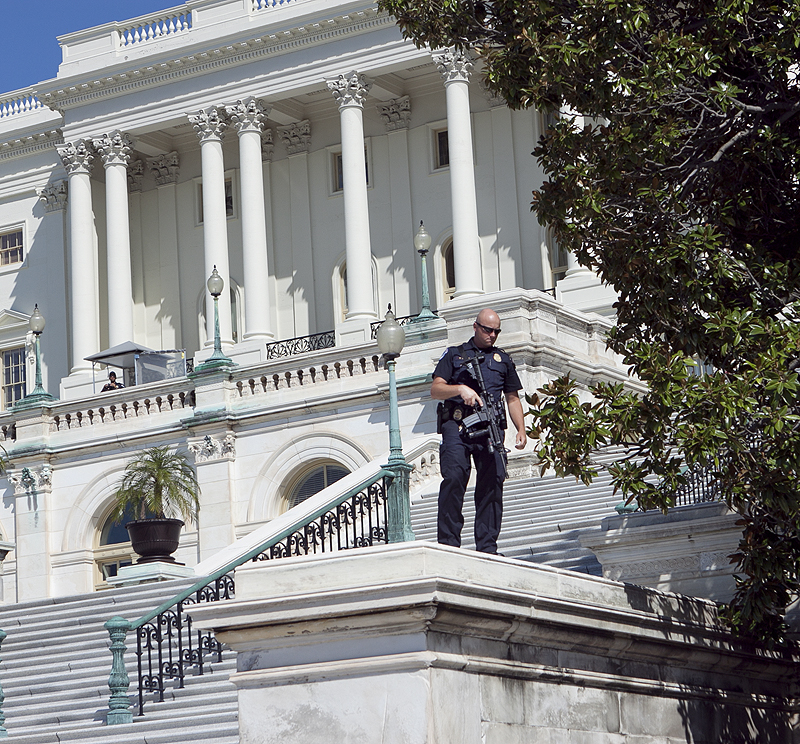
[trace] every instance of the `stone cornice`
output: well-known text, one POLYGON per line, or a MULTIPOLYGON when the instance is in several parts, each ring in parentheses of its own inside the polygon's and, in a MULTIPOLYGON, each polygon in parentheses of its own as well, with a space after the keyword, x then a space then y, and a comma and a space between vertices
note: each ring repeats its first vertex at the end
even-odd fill
POLYGON ((60 129, 55 129, 21 137, 16 139, 0 143, 0 160, 27 156, 40 151, 50 150, 56 145, 65 143, 60 129))
POLYGON ((107 76, 99 76, 68 87, 47 91, 37 89, 35 93, 40 101, 52 109, 61 112, 101 98, 123 95, 142 88, 163 85, 182 78, 205 74, 222 67, 238 65, 320 44, 341 37, 396 25, 393 17, 373 7, 324 21, 320 21, 243 41, 187 55, 107 76))

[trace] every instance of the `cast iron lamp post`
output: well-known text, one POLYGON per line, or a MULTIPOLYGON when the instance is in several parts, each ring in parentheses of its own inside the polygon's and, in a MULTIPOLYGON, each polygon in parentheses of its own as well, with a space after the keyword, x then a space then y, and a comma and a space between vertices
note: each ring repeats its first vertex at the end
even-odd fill
POLYGON ((421 220, 419 229, 414 238, 414 245, 421 258, 422 296, 422 308, 415 321, 424 321, 438 318, 430 309, 430 302, 426 261, 426 257, 431 245, 431 237, 425 228, 421 220))
POLYGON ((384 320, 378 330, 377 341, 379 349, 385 357, 389 378, 389 433, 390 455, 386 468, 396 473, 388 487, 388 539, 390 543, 415 540, 410 521, 409 474, 412 468, 407 462, 403 454, 399 423, 399 414, 395 371, 396 359, 402 351, 405 340, 405 332, 397 322, 390 306, 384 320))
POLYGON ((222 353, 219 326, 219 321, 218 300, 224 288, 224 282, 217 271, 216 266, 214 266, 212 273, 207 282, 208 291, 212 295, 214 303, 214 340, 213 353, 207 360, 196 367, 194 372, 203 372, 226 368, 234 364, 232 360, 222 353))
POLYGON ((46 402, 56 400, 53 396, 46 392, 42 385, 41 365, 40 354, 40 343, 39 338, 45 327, 45 319, 36 304, 30 319, 29 324, 30 329, 34 335, 35 361, 35 386, 32 392, 16 403, 15 407, 40 404, 46 402))

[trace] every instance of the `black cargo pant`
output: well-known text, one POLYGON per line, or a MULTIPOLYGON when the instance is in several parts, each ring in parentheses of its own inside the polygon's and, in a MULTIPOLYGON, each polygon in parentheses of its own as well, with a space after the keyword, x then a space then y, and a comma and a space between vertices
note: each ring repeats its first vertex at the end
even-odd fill
POLYGON ((460 547, 463 524, 463 499, 471 471, 470 457, 474 461, 476 470, 475 502, 476 512, 474 529, 476 549, 481 552, 497 553, 497 539, 501 528, 503 482, 498 472, 495 454, 488 451, 485 439, 478 443, 464 441, 460 435, 457 421, 447 421, 442 424, 442 443, 440 447, 440 465, 442 477, 438 501, 438 543, 460 547))

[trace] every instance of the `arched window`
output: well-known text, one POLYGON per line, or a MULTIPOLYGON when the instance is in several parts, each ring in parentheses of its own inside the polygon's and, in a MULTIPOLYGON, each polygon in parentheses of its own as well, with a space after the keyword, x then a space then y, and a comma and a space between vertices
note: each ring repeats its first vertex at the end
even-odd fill
POLYGON ((296 506, 349 474, 349 470, 337 463, 330 463, 318 464, 310 470, 305 470, 289 490, 287 501, 289 509, 296 506))

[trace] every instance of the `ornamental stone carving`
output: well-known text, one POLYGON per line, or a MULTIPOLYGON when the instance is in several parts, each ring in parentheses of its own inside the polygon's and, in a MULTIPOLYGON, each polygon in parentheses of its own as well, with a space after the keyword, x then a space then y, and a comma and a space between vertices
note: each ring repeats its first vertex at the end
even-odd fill
POLYGON ((117 165, 121 165, 128 166, 133 148, 133 139, 127 134, 117 130, 93 140, 93 144, 94 148, 102 158, 103 164, 106 167, 117 165))
POLYGON ((229 126, 222 116, 218 107, 214 106, 201 110, 196 114, 187 116, 194 129, 201 143, 208 141, 222 141, 225 131, 229 126))
POLYGON ((376 106, 387 131, 393 131, 397 130, 408 129, 410 123, 411 111, 410 97, 408 95, 393 99, 386 103, 381 103, 376 106))
POLYGON ((364 74, 357 73, 355 70, 348 73, 326 81, 328 87, 334 98, 338 103, 340 108, 347 106, 357 106, 362 107, 372 84, 364 74))
POLYGON ((235 438, 233 434, 228 434, 222 439, 216 439, 207 434, 200 442, 190 443, 188 449, 194 454, 196 462, 199 463, 224 459, 235 459, 235 438))
POLYGON ((37 189, 37 195, 39 199, 43 204, 47 213, 66 209, 68 190, 67 181, 62 180, 49 183, 43 187, 37 189))
POLYGON ((237 101, 234 105, 226 106, 225 111, 232 125, 237 133, 252 131, 261 132, 263 128, 264 122, 271 110, 271 106, 266 105, 254 97, 251 97, 246 99, 237 101))
POLYGON ((261 142, 262 162, 268 162, 272 160, 274 151, 274 146, 273 131, 269 128, 265 128, 261 133, 261 142))
POLYGON ((26 467, 17 473, 8 474, 8 480, 14 487, 15 495, 20 495, 42 490, 43 489, 49 489, 52 483, 52 469, 49 464, 45 464, 38 470, 26 467))
POLYGON ((130 192, 138 192, 142 191, 145 168, 144 161, 137 159, 130 163, 127 170, 127 176, 128 188, 130 192))
POLYGON ((433 60, 443 79, 446 84, 450 82, 468 82, 473 65, 468 55, 464 51, 455 49, 449 49, 432 55, 433 60))
POLYGON ((177 183, 179 172, 179 156, 177 150, 172 152, 147 159, 147 166, 154 177, 157 185, 160 186, 177 183))
POLYGON ((91 150, 90 144, 85 140, 81 139, 74 143, 68 143, 55 147, 68 174, 74 174, 79 173, 86 174, 90 174, 94 156, 91 150))
POLYGON ((295 154, 309 151, 311 142, 311 129, 309 120, 304 120, 285 126, 279 127, 278 132, 289 154, 295 154))

